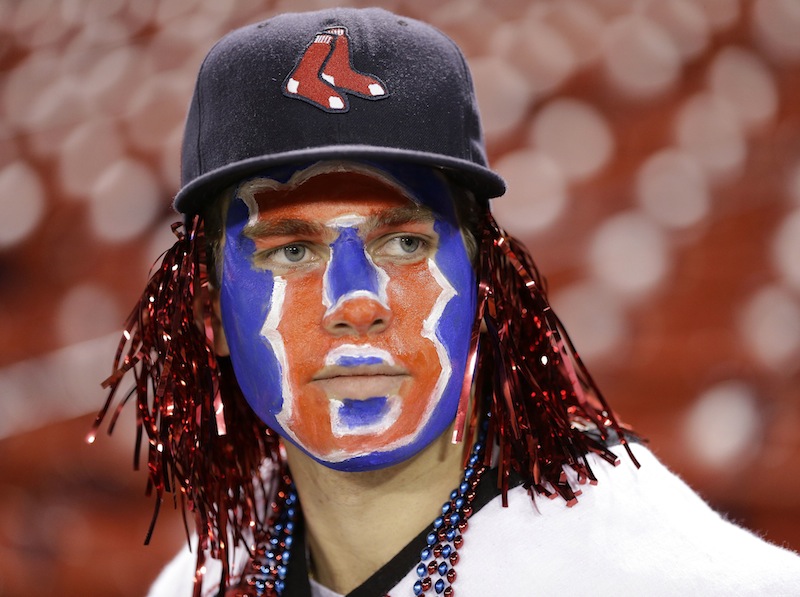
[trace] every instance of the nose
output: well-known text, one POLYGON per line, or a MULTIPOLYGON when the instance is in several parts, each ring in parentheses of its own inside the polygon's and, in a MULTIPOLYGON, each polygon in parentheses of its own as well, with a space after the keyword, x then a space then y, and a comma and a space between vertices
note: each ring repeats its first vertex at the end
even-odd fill
POLYGON ((345 336, 361 336, 378 334, 389 326, 391 319, 391 312, 373 296, 356 295, 348 298, 339 304, 323 318, 323 327, 331 334, 338 337, 345 336))
POLYGON ((338 336, 374 334, 384 330, 390 322, 391 314, 381 296, 385 294, 386 274, 377 268, 368 255, 364 244, 355 228, 340 228, 338 237, 331 245, 331 258, 323 278, 325 295, 328 308, 323 320, 323 325, 328 332, 338 336))

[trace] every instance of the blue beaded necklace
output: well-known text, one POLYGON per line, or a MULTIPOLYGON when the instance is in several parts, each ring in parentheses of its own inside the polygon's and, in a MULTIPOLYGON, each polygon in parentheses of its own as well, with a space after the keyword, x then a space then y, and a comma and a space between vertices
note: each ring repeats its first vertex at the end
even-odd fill
POLYGON ((453 585, 456 578, 455 566, 459 560, 458 549, 463 545, 463 534, 468 526, 467 520, 472 514, 472 503, 476 494, 476 488, 486 468, 483 463, 483 456, 487 424, 484 423, 478 441, 474 445, 461 482, 457 488, 453 490, 441 509, 442 514, 433 521, 433 529, 426 537, 427 546, 420 552, 420 562, 416 568, 416 573, 419 578, 413 586, 414 595, 419 596, 427 595, 431 588, 438 595, 449 597, 454 595, 453 585))
MULTIPOLYGON (((426 536, 426 545, 421 551, 416 573, 419 578, 413 585, 414 596, 439 595, 454 597, 453 585, 456 579, 455 567, 459 560, 458 550, 463 544, 463 534, 467 529, 478 484, 486 468, 483 464, 487 422, 484 421, 477 441, 473 447, 459 486, 452 491, 448 500, 442 506, 440 515, 433 521, 431 530, 426 536)), ((274 521, 269 530, 267 541, 260 544, 243 574, 241 584, 235 590, 235 594, 243 597, 247 595, 273 597, 280 597, 284 592, 299 503, 294 484, 289 474, 283 476, 283 484, 272 507, 275 514, 274 521)))
POLYGON ((269 531, 267 541, 258 545, 253 557, 244 571, 240 585, 231 594, 242 597, 253 596, 282 596, 284 589, 288 570, 299 503, 297 493, 290 475, 283 473, 282 486, 278 490, 275 502, 271 506, 276 515, 269 531))

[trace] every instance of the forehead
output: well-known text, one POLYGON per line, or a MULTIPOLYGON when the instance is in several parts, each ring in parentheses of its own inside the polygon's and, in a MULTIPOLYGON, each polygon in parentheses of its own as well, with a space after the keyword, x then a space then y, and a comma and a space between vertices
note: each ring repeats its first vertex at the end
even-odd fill
POLYGON ((422 214, 429 213, 428 209, 416 202, 400 187, 380 178, 354 172, 335 172, 320 174, 303 182, 297 186, 285 187, 272 185, 268 179, 256 179, 247 187, 243 189, 243 198, 249 204, 251 215, 258 214, 259 219, 286 219, 301 218, 312 219, 320 223, 345 222, 347 214, 356 213, 364 217, 377 216, 388 210, 403 208, 408 211, 418 211, 422 214))
POLYGON ((412 165, 371 165, 352 162, 320 162, 309 167, 293 170, 289 168, 243 181, 232 193, 246 205, 251 224, 258 220, 283 216, 290 217, 300 212, 307 216, 311 213, 319 212, 319 222, 341 206, 377 212, 387 208, 400 206, 417 207, 422 212, 439 216, 446 220, 453 220, 455 209, 450 185, 442 174, 429 168, 412 165))

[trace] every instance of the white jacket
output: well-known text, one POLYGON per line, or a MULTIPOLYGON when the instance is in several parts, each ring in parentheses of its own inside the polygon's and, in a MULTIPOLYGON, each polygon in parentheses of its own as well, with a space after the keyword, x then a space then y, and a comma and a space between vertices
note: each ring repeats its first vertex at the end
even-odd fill
MULTIPOLYGON (((561 499, 549 500, 538 495, 533 503, 524 488, 518 487, 509 491, 509 507, 503 509, 499 495, 474 514, 464 535, 454 588, 458 597, 563 595, 576 596, 745 596, 800 597, 800 555, 769 543, 713 511, 694 491, 661 464, 646 447, 635 445, 631 446, 642 467, 637 470, 619 445, 613 449, 622 462, 617 468, 590 454, 589 462, 598 480, 598 485, 584 485, 577 505, 569 509, 561 499)), ((196 557, 186 549, 167 566, 151 589, 150 597, 190 597, 196 557)), ((402 580, 389 592, 394 597, 413 597, 416 561, 402 580)), ((218 563, 210 560, 203 595, 216 595, 219 573, 218 563)), ((337 595, 312 583, 314 597, 327 597, 337 595)), ((375 595, 383 595, 387 588, 375 586, 375 595)))

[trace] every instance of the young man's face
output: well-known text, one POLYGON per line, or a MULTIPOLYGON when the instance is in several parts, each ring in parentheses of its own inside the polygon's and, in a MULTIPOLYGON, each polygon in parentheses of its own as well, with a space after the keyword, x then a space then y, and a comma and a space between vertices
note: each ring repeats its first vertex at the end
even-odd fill
POLYGON ((414 168, 414 195, 375 173, 329 172, 316 175, 299 184, 293 178, 287 185, 263 178, 248 180, 237 189, 227 214, 221 285, 222 321, 237 379, 251 407, 269 426, 317 460, 339 470, 369 470, 395 464, 413 456, 439 436, 452 422, 460 395, 475 307, 475 276, 459 229, 448 185, 432 171, 414 168))

